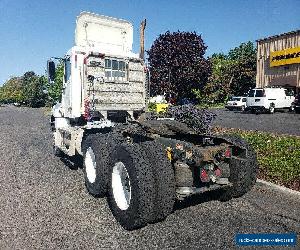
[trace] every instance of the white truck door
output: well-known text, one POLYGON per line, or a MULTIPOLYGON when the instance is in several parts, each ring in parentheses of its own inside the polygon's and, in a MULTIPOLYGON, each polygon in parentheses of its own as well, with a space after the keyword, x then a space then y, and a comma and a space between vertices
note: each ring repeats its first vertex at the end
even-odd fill
POLYGON ((278 93, 277 89, 271 89, 273 88, 269 89, 268 88, 267 96, 268 104, 268 108, 272 102, 275 106, 275 108, 280 108, 282 105, 282 96, 281 98, 279 91, 278 93))
POLYGON ((247 106, 249 107, 254 106, 255 93, 255 89, 253 89, 249 91, 247 98, 247 106))
POLYGON ((64 63, 64 73, 63 86, 62 101, 62 105, 64 108, 64 114, 68 116, 70 115, 69 112, 71 104, 71 62, 70 57, 66 59, 64 63))

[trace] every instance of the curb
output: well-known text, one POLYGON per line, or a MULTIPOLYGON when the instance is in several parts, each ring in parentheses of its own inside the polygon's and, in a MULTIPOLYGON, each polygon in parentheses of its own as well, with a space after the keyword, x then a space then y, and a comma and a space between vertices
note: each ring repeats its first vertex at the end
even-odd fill
POLYGON ((300 192, 287 188, 283 186, 282 186, 269 182, 259 179, 258 178, 256 182, 270 187, 277 190, 287 193, 300 196, 300 192))

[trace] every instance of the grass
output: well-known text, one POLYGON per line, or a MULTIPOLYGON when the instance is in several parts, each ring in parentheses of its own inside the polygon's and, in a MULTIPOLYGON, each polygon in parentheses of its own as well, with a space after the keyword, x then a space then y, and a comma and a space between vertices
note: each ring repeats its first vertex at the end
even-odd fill
POLYGON ((220 129, 220 127, 218 132, 225 133, 236 134, 247 140, 256 152, 259 165, 259 170, 258 177, 296 190, 300 191, 300 137, 287 135, 280 135, 271 133, 254 131, 245 131, 237 129, 220 129))

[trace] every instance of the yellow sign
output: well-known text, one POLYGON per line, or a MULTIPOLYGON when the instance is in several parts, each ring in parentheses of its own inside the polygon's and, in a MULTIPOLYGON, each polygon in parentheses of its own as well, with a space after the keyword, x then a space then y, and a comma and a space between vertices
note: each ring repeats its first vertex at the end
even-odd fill
POLYGON ((300 63, 300 47, 295 47, 297 48, 291 48, 279 51, 276 51, 270 52, 270 67, 272 67, 284 65, 300 63))

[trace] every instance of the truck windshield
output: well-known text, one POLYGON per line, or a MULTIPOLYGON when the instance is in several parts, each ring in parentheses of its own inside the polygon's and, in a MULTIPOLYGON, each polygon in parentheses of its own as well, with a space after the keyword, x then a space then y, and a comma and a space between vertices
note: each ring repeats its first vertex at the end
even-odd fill
POLYGON ((232 96, 231 101, 240 101, 242 99, 237 97, 233 97, 232 96))
POLYGON ((254 89, 250 90, 250 91, 248 95, 248 97, 264 97, 264 95, 265 91, 262 89, 254 89))
POLYGON ((263 97, 264 95, 264 90, 256 90, 255 98, 256 97, 263 97))

